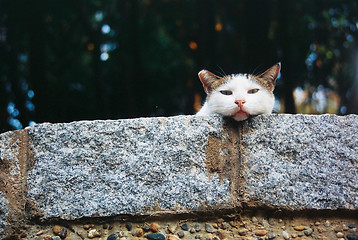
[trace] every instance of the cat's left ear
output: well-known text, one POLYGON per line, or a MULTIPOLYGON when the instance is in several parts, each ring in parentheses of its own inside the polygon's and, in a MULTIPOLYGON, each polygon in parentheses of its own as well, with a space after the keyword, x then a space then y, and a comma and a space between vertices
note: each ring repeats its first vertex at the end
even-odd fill
POLYGON ((214 83, 221 78, 219 77, 207 70, 201 70, 198 74, 198 76, 203 85, 205 91, 208 95, 213 89, 213 83, 214 83))
POLYGON ((275 87, 277 76, 278 78, 281 68, 281 64, 280 62, 274 65, 270 68, 260 75, 258 76, 263 82, 266 87, 271 91, 273 91, 275 87))

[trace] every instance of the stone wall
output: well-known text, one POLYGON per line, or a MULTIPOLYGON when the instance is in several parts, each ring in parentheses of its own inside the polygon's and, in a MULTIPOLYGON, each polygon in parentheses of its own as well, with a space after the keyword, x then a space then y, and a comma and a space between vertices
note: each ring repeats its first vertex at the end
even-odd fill
POLYGON ((247 208, 283 209, 290 211, 313 210, 333 210, 358 212, 358 115, 289 115, 260 115, 244 122, 237 122, 217 116, 208 117, 180 116, 165 118, 147 118, 99 121, 87 121, 53 124, 46 123, 22 130, 0 134, 0 238, 11 236, 19 226, 33 222, 57 220, 76 220, 87 218, 134 216, 157 216, 236 211, 247 208))

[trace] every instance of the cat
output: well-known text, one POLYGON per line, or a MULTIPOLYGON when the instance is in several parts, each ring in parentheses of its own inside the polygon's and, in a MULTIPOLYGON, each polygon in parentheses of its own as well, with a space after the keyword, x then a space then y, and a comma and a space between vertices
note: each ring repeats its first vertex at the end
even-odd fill
POLYGON ((219 77, 207 70, 203 70, 198 73, 199 78, 202 83, 207 96, 206 100, 201 109, 197 112, 196 116, 205 116, 215 114, 231 117, 237 121, 242 121, 247 119, 251 116, 262 114, 270 114, 273 110, 275 98, 273 92, 277 78, 281 69, 281 63, 279 62, 271 67, 263 73, 257 76, 249 74, 235 74, 222 77, 219 77))

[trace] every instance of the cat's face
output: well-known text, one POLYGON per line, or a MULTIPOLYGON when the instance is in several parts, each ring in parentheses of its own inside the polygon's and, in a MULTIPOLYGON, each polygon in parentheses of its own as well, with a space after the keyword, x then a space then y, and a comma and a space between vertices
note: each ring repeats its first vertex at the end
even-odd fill
POLYGON ((219 77, 206 70, 202 70, 199 74, 199 77, 203 84, 204 88, 207 93, 206 107, 210 109, 210 112, 220 114, 231 117, 238 121, 246 120, 251 115, 267 114, 271 113, 274 105, 274 97, 273 92, 276 79, 280 71, 280 64, 276 64, 261 75, 257 76, 246 74, 239 74, 222 77, 219 77))

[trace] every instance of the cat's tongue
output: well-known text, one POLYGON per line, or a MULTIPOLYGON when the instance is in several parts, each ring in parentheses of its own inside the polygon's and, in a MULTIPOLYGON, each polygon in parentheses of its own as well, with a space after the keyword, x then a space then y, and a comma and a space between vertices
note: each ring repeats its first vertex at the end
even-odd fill
POLYGON ((248 113, 242 110, 239 110, 239 111, 234 114, 236 115, 248 115, 248 113))
POLYGON ((242 110, 239 110, 239 111, 235 113, 233 117, 235 118, 233 119, 240 120, 244 120, 248 118, 249 116, 250 115, 246 112, 242 110))

